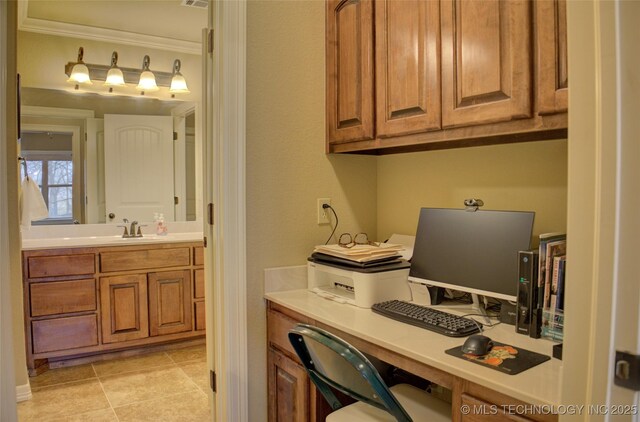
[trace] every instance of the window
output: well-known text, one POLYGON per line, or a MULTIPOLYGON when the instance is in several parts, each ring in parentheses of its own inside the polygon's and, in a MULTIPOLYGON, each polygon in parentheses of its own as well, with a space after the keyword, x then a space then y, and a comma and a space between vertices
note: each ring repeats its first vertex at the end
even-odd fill
MULTIPOLYGON (((39 186, 41 190, 49 211, 49 217, 40 223, 43 224, 73 222, 73 194, 72 190, 73 172, 72 156, 70 151, 22 151, 27 163, 29 175, 39 186)), ((22 177, 25 178, 23 166, 21 169, 22 177)))

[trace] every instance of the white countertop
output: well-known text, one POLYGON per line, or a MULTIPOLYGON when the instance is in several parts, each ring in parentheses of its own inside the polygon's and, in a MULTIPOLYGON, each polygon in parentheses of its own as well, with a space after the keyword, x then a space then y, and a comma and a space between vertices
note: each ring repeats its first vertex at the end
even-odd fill
MULTIPOLYGON (((515 398, 534 405, 559 405, 562 362, 553 358, 541 364, 516 375, 508 375, 446 354, 445 350, 461 345, 465 339, 449 337, 390 319, 374 313, 369 309, 365 309, 324 299, 305 289, 268 293, 264 295, 266 299, 295 311, 312 319, 363 339, 376 345, 393 351, 444 371, 515 398)), ((497 341, 551 356, 553 343, 543 339, 534 339, 516 333, 512 325, 500 324, 495 327, 485 329, 484 334, 497 341)), ((457 305, 460 312, 456 312, 452 306, 441 309, 454 313, 467 313, 468 305, 457 305)))
POLYGON ((169 230, 167 235, 159 236, 155 234, 155 229, 152 222, 140 222, 143 235, 141 238, 122 238, 123 229, 114 223, 102 224, 47 225, 33 226, 28 229, 22 228, 21 232, 22 240, 22 249, 27 250, 74 247, 118 246, 144 244, 203 241, 202 222, 198 221, 191 221, 187 222, 168 222, 167 225, 169 230))
POLYGON ((22 239, 22 250, 31 250, 57 248, 79 247, 118 246, 145 244, 151 244, 181 242, 202 241, 203 237, 202 232, 192 232, 190 233, 172 233, 160 236, 153 234, 146 234, 142 237, 136 238, 124 238, 120 235, 104 236, 90 236, 68 237, 44 238, 22 239))

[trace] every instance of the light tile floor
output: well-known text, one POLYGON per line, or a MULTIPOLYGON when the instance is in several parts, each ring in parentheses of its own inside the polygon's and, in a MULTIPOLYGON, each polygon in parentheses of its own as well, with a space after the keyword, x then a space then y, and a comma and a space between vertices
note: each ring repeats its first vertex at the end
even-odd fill
POLYGON ((205 345, 182 348, 165 352, 160 352, 72 367, 53 369, 30 379, 33 399, 18 404, 19 422, 37 421, 43 422, 201 422, 212 420, 206 391, 209 387, 205 345))

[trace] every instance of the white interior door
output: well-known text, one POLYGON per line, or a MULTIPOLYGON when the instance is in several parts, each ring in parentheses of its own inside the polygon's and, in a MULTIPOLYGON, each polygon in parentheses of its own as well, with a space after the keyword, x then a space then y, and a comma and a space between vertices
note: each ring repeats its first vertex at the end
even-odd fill
POLYGON ((85 162, 86 167, 85 171, 86 177, 86 223, 104 223, 106 220, 106 216, 104 172, 104 119, 88 118, 86 121, 86 145, 85 152, 86 158, 85 162))
MULTIPOLYGON (((620 414, 638 420, 640 411, 640 394, 636 391, 616 385, 614 381, 617 377, 624 378, 624 372, 630 372, 628 376, 633 377, 632 367, 625 368, 625 362, 632 360, 625 358, 616 363, 615 351, 626 352, 632 355, 640 355, 640 284, 638 279, 640 272, 640 249, 637 242, 640 237, 640 220, 637 213, 640 208, 640 167, 637 162, 640 155, 640 144, 637 139, 640 134, 640 104, 637 99, 640 95, 640 87, 637 76, 640 63, 637 46, 640 41, 640 3, 621 1, 616 3, 617 30, 621 35, 617 47, 617 94, 619 107, 618 112, 617 198, 618 208, 616 219, 616 245, 614 279, 614 301, 612 305, 614 312, 612 330, 614 335, 612 349, 610 355, 612 374, 609 378, 608 399, 612 409, 621 410, 620 414)), ((608 415, 612 420, 616 416, 608 415)))
POLYGON ((163 213, 166 221, 174 221, 174 209, 173 118, 168 116, 104 115, 105 145, 105 197, 107 222, 118 222, 125 218, 131 221, 151 221, 155 213, 163 213))

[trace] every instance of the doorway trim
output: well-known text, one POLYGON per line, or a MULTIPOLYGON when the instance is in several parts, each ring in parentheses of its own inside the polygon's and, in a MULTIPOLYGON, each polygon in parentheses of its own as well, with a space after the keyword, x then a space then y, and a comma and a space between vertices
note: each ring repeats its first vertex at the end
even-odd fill
POLYGON ((9 2, 2 1, 0 5, 0 108, 4 112, 0 113, 0 151, 2 151, 0 162, 0 420, 9 422, 17 420, 16 407, 16 384, 13 349, 13 321, 11 297, 11 291, 12 287, 10 269, 9 237, 8 184, 8 153, 7 155, 9 129, 8 116, 13 115, 8 111, 7 102, 8 92, 11 81, 9 77, 9 43, 13 40, 9 33, 15 26, 11 23, 9 2))
POLYGON ((245 184, 246 112, 246 0, 230 1, 209 0, 210 26, 213 30, 212 54, 203 54, 204 67, 211 66, 211 72, 205 72, 205 78, 212 78, 204 84, 207 90, 203 99, 205 114, 206 136, 212 135, 205 142, 205 175, 208 179, 205 184, 205 195, 215 206, 214 226, 205 224, 205 234, 211 234, 213 253, 209 252, 212 264, 213 300, 207 303, 207 323, 213 322, 214 367, 218 371, 217 391, 215 399, 215 421, 248 421, 248 374, 246 280, 246 188, 245 184))

